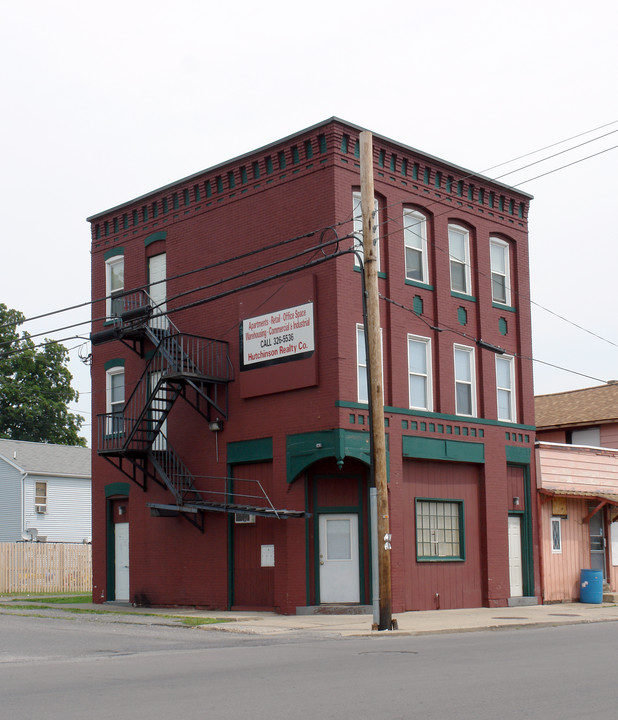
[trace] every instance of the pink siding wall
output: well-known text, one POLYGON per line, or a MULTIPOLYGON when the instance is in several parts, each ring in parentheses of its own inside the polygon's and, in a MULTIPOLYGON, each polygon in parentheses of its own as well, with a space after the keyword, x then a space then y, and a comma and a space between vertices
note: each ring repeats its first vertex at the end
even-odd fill
MULTIPOLYGON (((541 498, 540 526, 543 594, 543 602, 574 601, 579 599, 580 570, 590 568, 590 547, 589 524, 584 521, 589 512, 590 497, 567 497, 567 517, 561 520, 562 542, 562 553, 552 553, 551 523, 552 511, 551 498, 541 498)), ((537 450, 538 471, 537 476, 538 487, 549 490, 593 493, 600 494, 618 494, 618 451, 539 443, 537 450)), ((612 565, 611 548, 609 541, 609 524, 604 523, 608 539, 608 583, 613 592, 618 584, 618 569, 612 565)), ((611 520, 616 513, 615 505, 600 510, 605 520, 611 520)))

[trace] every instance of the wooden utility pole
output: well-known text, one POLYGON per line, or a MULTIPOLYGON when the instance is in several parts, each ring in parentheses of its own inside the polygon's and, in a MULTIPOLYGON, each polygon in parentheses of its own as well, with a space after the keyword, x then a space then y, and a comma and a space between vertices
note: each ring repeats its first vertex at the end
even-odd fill
POLYGON ((384 414, 384 404, 378 286, 378 248, 374 238, 374 226, 377 221, 374 214, 373 150, 371 132, 363 131, 360 136, 361 203, 363 227, 364 274, 366 298, 366 320, 368 385, 374 475, 377 494, 377 516, 379 588, 379 630, 389 630, 393 628, 391 591, 391 572, 389 508, 388 500, 384 414))

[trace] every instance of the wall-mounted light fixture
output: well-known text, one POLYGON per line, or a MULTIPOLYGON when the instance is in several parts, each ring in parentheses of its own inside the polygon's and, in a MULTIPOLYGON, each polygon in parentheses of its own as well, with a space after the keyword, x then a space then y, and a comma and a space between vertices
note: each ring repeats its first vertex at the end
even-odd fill
POLYGON ((513 497, 513 505, 515 506, 519 506, 520 502, 520 498, 516 496, 517 497, 513 497))
POLYGON ((223 420, 222 420, 218 418, 214 420, 209 422, 209 429, 214 432, 218 432, 222 430, 223 428, 223 420))

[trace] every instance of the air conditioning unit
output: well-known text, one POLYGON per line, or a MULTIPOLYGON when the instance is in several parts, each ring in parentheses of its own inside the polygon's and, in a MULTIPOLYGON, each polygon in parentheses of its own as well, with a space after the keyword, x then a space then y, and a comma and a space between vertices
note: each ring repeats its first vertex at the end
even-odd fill
POLYGON ((35 504, 35 509, 37 513, 44 514, 46 513, 46 504, 37 504, 39 503, 35 504))
POLYGON ((255 519, 257 517, 253 514, 245 512, 236 512, 235 515, 235 524, 255 524, 255 519))

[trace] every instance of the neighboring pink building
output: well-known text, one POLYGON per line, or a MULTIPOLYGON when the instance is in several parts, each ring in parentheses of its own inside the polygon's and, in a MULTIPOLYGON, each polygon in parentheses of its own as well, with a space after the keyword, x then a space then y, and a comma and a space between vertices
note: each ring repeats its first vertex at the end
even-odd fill
POLYGON ((608 385, 536 397, 537 441, 536 450, 543 602, 578 601, 580 592, 580 570, 589 568, 602 571, 606 590, 618 591, 618 383, 613 382, 608 385))

